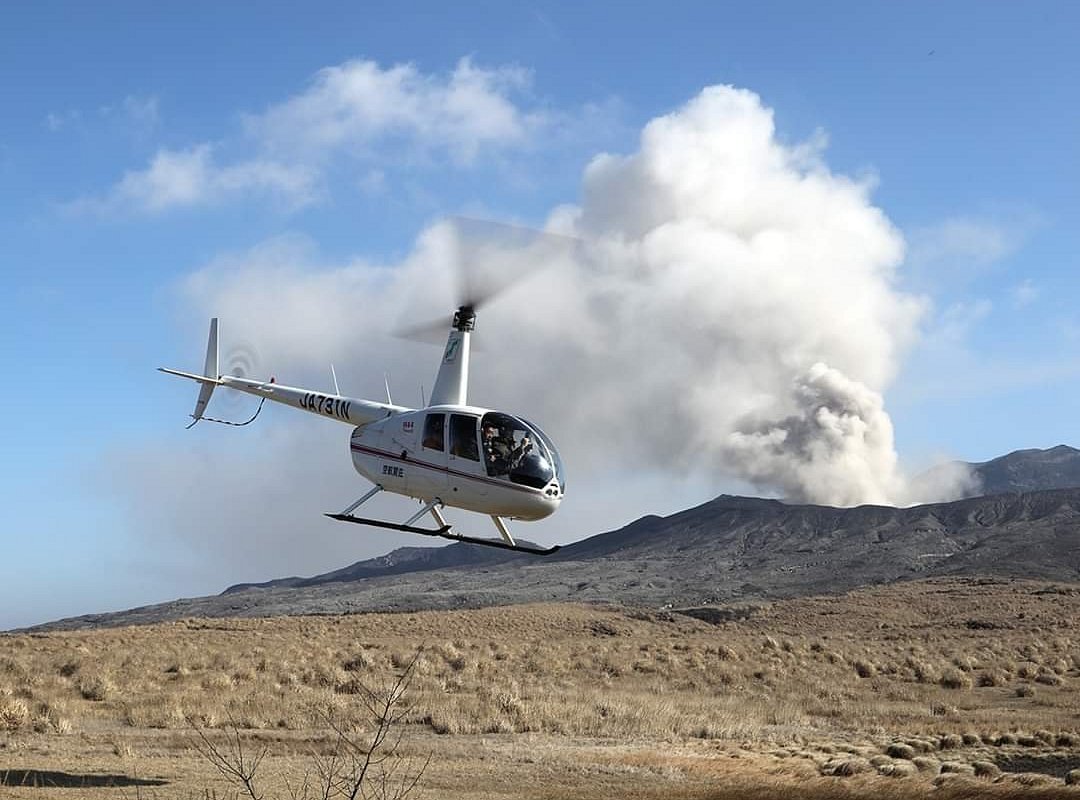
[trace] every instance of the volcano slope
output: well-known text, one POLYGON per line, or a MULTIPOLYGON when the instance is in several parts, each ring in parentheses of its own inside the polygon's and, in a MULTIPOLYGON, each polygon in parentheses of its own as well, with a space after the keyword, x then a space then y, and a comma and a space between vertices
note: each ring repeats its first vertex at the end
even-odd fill
POLYGON ((408 548, 314 578, 293 578, 235 587, 218 596, 183 600, 116 613, 79 617, 39 627, 43 630, 155 622, 190 617, 236 617, 464 608, 539 602, 605 602, 647 608, 683 608, 841 592, 860 587, 937 576, 989 576, 1080 581, 1080 488, 1014 494, 1003 494, 908 508, 868 506, 847 509, 783 503, 765 499, 722 496, 700 506, 666 517, 647 516, 621 529, 576 542, 545 559, 457 544, 441 548, 408 548))

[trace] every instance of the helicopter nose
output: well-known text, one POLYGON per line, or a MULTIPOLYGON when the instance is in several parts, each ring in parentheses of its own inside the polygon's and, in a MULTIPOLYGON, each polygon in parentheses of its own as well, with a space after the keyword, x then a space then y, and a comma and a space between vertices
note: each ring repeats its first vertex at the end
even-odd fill
POLYGON ((563 495, 561 488, 558 484, 553 482, 544 491, 540 498, 544 511, 544 516, 547 516, 554 512, 560 505, 563 495))
POLYGON ((520 507, 518 518, 533 521, 543 519, 555 512, 561 503, 562 494, 557 484, 546 488, 541 492, 534 493, 526 500, 527 512, 524 507, 520 507))

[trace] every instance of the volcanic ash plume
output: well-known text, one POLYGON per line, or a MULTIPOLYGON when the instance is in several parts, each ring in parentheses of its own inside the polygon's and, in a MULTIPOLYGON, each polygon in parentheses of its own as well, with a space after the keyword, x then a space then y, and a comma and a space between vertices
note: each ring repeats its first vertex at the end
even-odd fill
MULTIPOLYGON (((627 157, 599 156, 586 170, 583 206, 553 214, 553 226, 575 232, 593 244, 578 263, 568 302, 561 302, 560 324, 573 323, 572 309, 583 312, 576 329, 596 336, 603 345, 562 351, 560 374, 576 374, 588 401, 631 424, 626 446, 640 448, 637 457, 675 469, 712 468, 798 501, 843 505, 866 503, 902 504, 946 497, 963 490, 964 477, 919 496, 898 470, 891 423, 881 397, 915 335, 923 303, 894 287, 894 274, 903 257, 903 240, 882 212, 869 202, 870 184, 830 173, 822 158, 823 138, 789 147, 776 140, 771 113, 752 92, 714 86, 674 113, 651 122, 642 133, 640 151, 627 157)), ((596 417, 583 430, 612 430, 596 417)))
POLYGON ((791 395, 796 412, 781 420, 742 421, 743 428, 730 434, 722 456, 751 481, 779 488, 790 500, 845 506, 860 503, 890 503, 902 494, 903 489, 895 475, 896 459, 892 448, 894 431, 880 395, 819 361, 805 373, 796 377, 791 395))

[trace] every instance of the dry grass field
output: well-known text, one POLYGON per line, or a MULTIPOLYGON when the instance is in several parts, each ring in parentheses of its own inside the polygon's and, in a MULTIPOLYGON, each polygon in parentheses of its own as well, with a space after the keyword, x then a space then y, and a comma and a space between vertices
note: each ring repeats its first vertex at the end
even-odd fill
POLYGON ((415 770, 429 758, 418 796, 477 798, 744 798, 1079 797, 1080 765, 1080 585, 969 579, 926 581, 754 607, 721 609, 710 623, 674 612, 577 605, 537 605, 462 611, 201 621, 75 632, 0 635, 0 798, 232 798, 236 791, 199 752, 200 733, 223 746, 236 734, 249 753, 267 751, 257 775, 265 798, 286 797, 334 750, 334 726, 363 742, 374 724, 363 708, 364 690, 388 686, 420 650, 412 669, 397 753, 415 770))

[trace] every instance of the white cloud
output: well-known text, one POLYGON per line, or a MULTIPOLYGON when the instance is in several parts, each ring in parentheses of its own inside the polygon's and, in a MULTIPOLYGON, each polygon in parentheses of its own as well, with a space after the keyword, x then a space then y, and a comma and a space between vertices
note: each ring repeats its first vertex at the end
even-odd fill
MULTIPOLYGON (((108 120, 121 123, 130 130, 140 135, 144 135, 153 131, 160 123, 160 105, 157 95, 126 95, 120 103, 103 105, 97 108, 97 117, 102 120, 108 120)), ((55 133, 74 126, 79 125, 83 122, 83 112, 77 108, 71 108, 62 112, 50 112, 43 121, 48 130, 55 133)))
POLYGON ((937 291, 949 288, 963 288, 1019 251, 1033 234, 1043 223, 1041 217, 1030 209, 1015 208, 1005 211, 980 215, 959 215, 944 220, 937 224, 914 229, 908 235, 907 279, 912 285, 937 291))
MULTIPOLYGON (((84 198, 68 205, 73 211, 130 211, 159 212, 171 208, 207 205, 254 195, 274 198, 295 209, 319 199, 328 177, 350 168, 359 172, 352 185, 366 192, 379 191, 389 165, 446 162, 463 169, 511 150, 532 147, 551 119, 541 111, 524 108, 531 75, 519 67, 482 68, 465 57, 447 74, 424 74, 412 63, 383 68, 373 61, 353 60, 319 71, 308 89, 260 113, 244 116, 244 138, 177 149, 160 149, 145 168, 127 172, 104 196, 84 198), (219 154, 241 148, 257 153, 254 157, 230 160, 219 154)), ((128 96, 121 106, 126 119, 146 131, 159 121, 158 98, 128 96)), ((56 131, 69 122, 68 118, 50 114, 45 125, 56 131)), ((101 113, 116 113, 110 106, 101 113)))
POLYGON ((393 139, 395 151, 411 151, 424 155, 446 151, 457 164, 471 164, 485 147, 497 149, 527 144, 544 122, 543 114, 521 110, 512 99, 530 84, 530 73, 518 67, 480 68, 464 57, 448 75, 423 74, 412 64, 403 64, 384 69, 373 61, 357 60, 321 70, 308 90, 249 119, 245 122, 250 136, 273 152, 321 159, 340 151, 358 156, 369 155, 387 139, 393 139))
POLYGON ((70 126, 77 125, 81 120, 81 112, 77 109, 69 109, 63 112, 51 112, 46 115, 44 122, 45 127, 52 133, 56 133, 61 131, 70 126))
POLYGON ((316 176, 307 167, 288 165, 271 160, 255 159, 220 167, 215 161, 211 144, 203 144, 186 150, 159 150, 145 169, 126 173, 105 197, 78 200, 68 206, 70 210, 78 212, 143 212, 156 213, 177 208, 216 204, 237 196, 253 194, 273 198, 293 208, 313 203, 319 192, 316 176))
POLYGON ((145 96, 127 95, 121 105, 124 117, 135 128, 141 132, 148 132, 156 128, 160 122, 159 99, 153 95, 145 96))
POLYGON ((969 217, 955 217, 931 227, 921 228, 912 232, 910 257, 913 262, 939 264, 947 266, 984 266, 1000 260, 1013 252, 1020 241, 1015 233, 999 223, 988 220, 969 217))
POLYGON ((983 298, 957 302, 950 305, 938 316, 926 337, 929 343, 941 346, 957 347, 965 345, 973 329, 989 316, 993 308, 992 301, 983 298))
POLYGON ((1026 279, 1012 288, 1012 295, 1014 303, 1017 307, 1025 307, 1030 305, 1038 299, 1039 293, 1039 289, 1031 279, 1026 279))

